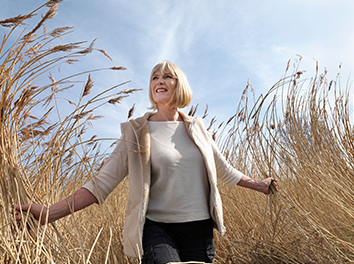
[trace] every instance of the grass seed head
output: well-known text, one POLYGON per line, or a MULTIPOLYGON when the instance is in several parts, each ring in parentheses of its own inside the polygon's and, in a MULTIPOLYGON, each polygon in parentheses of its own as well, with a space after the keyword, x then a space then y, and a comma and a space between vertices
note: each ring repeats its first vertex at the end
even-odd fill
POLYGON ((94 85, 92 80, 91 78, 91 74, 89 74, 87 82, 86 82, 82 96, 83 97, 91 93, 91 89, 93 86, 94 85))

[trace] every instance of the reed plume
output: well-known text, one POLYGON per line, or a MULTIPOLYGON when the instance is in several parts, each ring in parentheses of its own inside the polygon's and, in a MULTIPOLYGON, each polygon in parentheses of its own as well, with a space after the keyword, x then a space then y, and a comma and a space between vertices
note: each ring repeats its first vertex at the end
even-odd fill
MULTIPOLYGON (((35 203, 50 205, 70 195, 93 177, 103 165, 108 155, 101 147, 99 135, 88 133, 95 120, 102 118, 96 111, 100 106, 121 103, 126 97, 142 89, 120 89, 128 82, 120 83, 100 92, 93 88, 94 73, 100 70, 126 70, 123 66, 89 70, 64 77, 57 74, 57 68, 64 65, 73 67, 80 63, 80 58, 96 51, 104 55, 104 59, 112 59, 104 50, 94 48, 95 40, 86 46, 86 42, 62 43, 65 35, 72 32, 71 26, 47 31, 44 27, 47 20, 54 17, 59 1, 51 0, 31 13, 0 21, 9 31, 2 40, 0 48, 0 202, 2 213, 0 217, 0 263, 139 263, 124 256, 122 242, 123 226, 129 185, 127 178, 116 188, 103 205, 94 205, 52 224, 41 226, 30 214, 22 213, 22 219, 18 224, 11 215, 11 204, 35 203), (10 38, 27 20, 36 18, 36 12, 49 8, 33 29, 18 35, 14 43, 9 43, 10 38), (59 92, 80 90, 78 98, 66 98, 62 100, 71 111, 61 111, 59 92), (80 77, 84 78, 79 89, 75 80, 80 77), (44 34, 38 33, 42 27, 44 34)), ((279 192, 272 190, 269 196, 236 187, 230 189, 219 182, 219 188, 222 195, 227 232, 225 236, 219 236, 215 231, 216 253, 215 263, 354 263, 354 226, 353 221, 354 185, 354 137, 351 86, 341 88, 339 75, 333 80, 327 80, 327 70, 320 74, 316 64, 316 73, 309 79, 305 79, 301 64, 288 61, 284 77, 274 84, 266 94, 257 97, 249 79, 235 111, 229 118, 217 125, 215 117, 211 119, 209 129, 227 160, 238 169, 253 177, 260 179, 270 176, 279 179, 279 192)), ((190 115, 196 115, 198 105, 190 109, 190 115)), ((208 105, 202 117, 208 121, 208 105)), ((128 119, 133 113, 135 103, 128 113, 128 119)))
MULTIPOLYGON (((102 70, 124 70, 124 67, 88 70, 60 78, 60 67, 64 64, 72 66, 83 56, 95 51, 94 41, 84 48, 86 42, 62 43, 65 35, 72 32, 72 27, 56 28, 48 33, 45 24, 48 19, 53 19, 57 11, 57 6, 61 1, 52 0, 39 7, 31 13, 0 21, 0 25, 9 28, 9 32, 3 37, 0 48, 0 195, 2 213, 0 217, 1 226, 0 251, 0 263, 86 263, 101 262, 102 257, 111 261, 123 260, 127 257, 116 255, 116 247, 121 248, 121 236, 113 237, 113 229, 109 211, 98 205, 85 213, 99 213, 97 225, 87 226, 84 222, 89 218, 77 216, 68 218, 51 225, 40 226, 32 215, 21 211, 22 221, 16 222, 11 214, 11 204, 27 204, 36 203, 46 206, 66 197, 96 174, 101 167, 107 154, 100 150, 100 138, 87 135, 87 131, 94 121, 103 117, 93 112, 119 94, 116 90, 127 82, 115 85, 95 95, 92 90, 93 84, 92 73, 102 70), (65 98, 72 108, 67 115, 61 116, 58 94, 68 90, 77 90, 77 82, 71 79, 87 76, 82 95, 78 98, 65 98), (33 28, 16 38, 16 42, 10 43, 10 39, 28 19, 36 18, 37 12, 49 8, 33 28), (102 242, 94 240, 103 236, 108 239, 102 242), (38 33, 42 27, 44 34, 38 33), (87 102, 83 102, 82 97, 87 98, 87 102), (93 235, 87 240, 87 234, 93 235)), ((136 91, 121 91, 125 98, 136 91)), ((112 59, 104 50, 96 49, 107 58, 112 59)), ((115 221, 120 221, 123 216, 115 217, 115 221)))

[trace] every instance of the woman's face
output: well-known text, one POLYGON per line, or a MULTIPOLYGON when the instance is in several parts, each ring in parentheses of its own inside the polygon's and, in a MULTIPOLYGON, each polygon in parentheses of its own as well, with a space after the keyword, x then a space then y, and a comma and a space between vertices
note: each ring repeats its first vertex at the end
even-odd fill
POLYGON ((173 98, 176 87, 177 81, 170 72, 166 71, 162 72, 160 71, 156 71, 152 76, 150 84, 150 86, 152 97, 154 101, 159 106, 165 105, 169 103, 173 104, 175 100, 176 99, 170 100, 173 98))

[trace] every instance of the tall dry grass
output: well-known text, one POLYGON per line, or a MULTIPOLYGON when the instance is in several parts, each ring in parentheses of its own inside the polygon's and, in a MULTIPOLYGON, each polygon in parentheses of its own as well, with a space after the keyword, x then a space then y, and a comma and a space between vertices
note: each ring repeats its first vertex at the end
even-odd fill
MULTIPOLYGON (((104 50, 96 49, 93 42, 88 45, 84 42, 66 43, 62 40, 71 31, 70 27, 57 28, 47 32, 45 22, 55 16, 59 1, 51 0, 29 14, 0 21, 0 25, 8 27, 8 32, 2 39, 0 49, 0 196, 1 203, 0 230, 0 263, 102 263, 107 259, 110 264, 125 258, 121 253, 120 225, 115 225, 110 221, 119 222, 124 216, 107 210, 105 206, 95 207, 51 225, 40 226, 32 216, 23 214, 23 220, 17 225, 10 213, 11 204, 37 203, 45 205, 50 205, 70 194, 94 175, 101 166, 106 154, 100 150, 100 140, 96 136, 88 135, 87 130, 93 122, 102 117, 94 113, 98 108, 106 104, 116 104, 139 89, 119 90, 124 83, 108 88, 103 92, 96 92, 91 74, 101 70, 124 70, 124 67, 112 67, 105 69, 93 69, 56 79, 61 69, 77 63, 83 57, 93 52, 97 51, 110 58, 104 50), (34 15, 47 8, 47 10, 33 29, 24 30, 20 27, 29 19, 40 17, 34 15), (79 94, 78 98, 61 98, 65 94, 79 94), (62 116, 63 109, 69 114, 62 116), (98 238, 105 238, 102 243, 98 238)), ((126 198, 118 195, 113 200, 118 203, 123 203, 126 198)))
MULTIPOLYGON (((72 28, 61 28, 42 33, 46 20, 54 17, 58 1, 50 1, 32 13, 0 22, 4 26, 9 26, 9 32, 2 40, 0 50, 0 78, 1 100, 0 123, 0 174, 1 222, 0 263, 138 263, 124 256, 122 246, 122 232, 128 188, 126 182, 121 183, 102 206, 95 205, 58 221, 54 224, 39 226, 31 216, 24 214, 23 221, 17 226, 10 213, 11 204, 36 202, 47 206, 66 197, 97 173, 106 155, 99 147, 99 137, 88 136, 86 131, 94 120, 99 118, 94 110, 107 103, 118 103, 135 90, 114 91, 122 84, 112 87, 101 93, 95 93, 91 74, 95 70, 75 74, 56 80, 51 72, 63 65, 77 63, 79 58, 97 50, 109 58, 105 51, 94 48, 94 42, 87 46, 82 42, 62 44, 62 39, 72 28), (13 42, 8 42, 24 21, 33 17, 34 13, 46 7, 50 8, 33 29, 23 33, 13 42), (59 92, 81 89, 80 96, 76 99, 68 98, 67 102, 72 108, 71 112, 61 116, 59 92), (81 84, 76 82, 76 77, 84 77, 85 81, 81 84), (50 83, 42 81, 49 76, 50 83)), ((293 70, 287 69, 285 76, 271 88, 267 94, 256 98, 252 93, 252 86, 248 84, 235 114, 214 130, 213 134, 225 155, 232 164, 252 177, 263 178, 268 175, 279 179, 279 192, 268 196, 237 187, 230 189, 220 183, 224 204, 225 219, 228 231, 223 237, 216 234, 217 253, 215 263, 348 263, 354 261, 353 184, 353 115, 350 103, 352 93, 349 88, 342 89, 339 77, 332 81, 327 80, 326 73, 316 73, 312 79, 304 80, 298 64, 294 64, 293 70)), ((120 66, 111 70, 122 70, 120 66)))
POLYGON ((230 190, 222 187, 226 219, 229 232, 224 238, 218 237, 218 263, 348 263, 354 261, 354 187, 354 140, 353 113, 353 93, 350 86, 341 89, 339 74, 334 80, 328 80, 326 71, 320 75, 317 65, 315 75, 309 79, 302 78, 303 71, 299 70, 301 59, 295 64, 291 71, 287 68, 286 77, 277 82, 265 95, 258 98, 255 104, 250 103, 252 98, 251 85, 247 86, 237 112, 223 131, 225 134, 219 142, 230 162, 251 176, 261 179, 268 175, 279 179, 279 192, 268 197, 240 188, 230 190))

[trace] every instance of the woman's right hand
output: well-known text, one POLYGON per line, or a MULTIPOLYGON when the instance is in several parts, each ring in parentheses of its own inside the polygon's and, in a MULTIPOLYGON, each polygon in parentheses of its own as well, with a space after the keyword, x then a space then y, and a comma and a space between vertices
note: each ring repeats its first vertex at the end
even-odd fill
POLYGON ((22 218, 21 210, 24 212, 29 212, 33 215, 36 220, 40 222, 40 224, 44 225, 46 221, 47 207, 38 205, 36 204, 29 204, 17 205, 13 204, 12 209, 12 213, 16 221, 20 221, 22 218))
POLYGON ((90 191, 85 188, 81 188, 70 196, 48 207, 43 206, 35 204, 12 205, 12 213, 15 219, 18 221, 22 220, 21 210, 25 212, 30 212, 34 217, 37 220, 43 225, 46 223, 51 223, 57 220, 74 212, 82 209, 94 203, 98 203, 97 199, 90 191))

